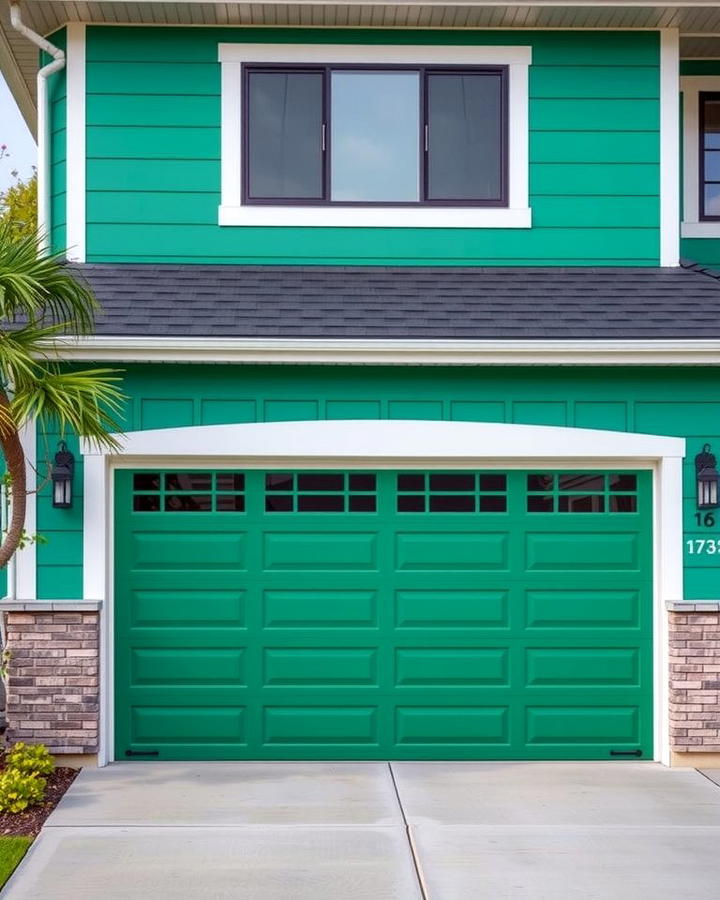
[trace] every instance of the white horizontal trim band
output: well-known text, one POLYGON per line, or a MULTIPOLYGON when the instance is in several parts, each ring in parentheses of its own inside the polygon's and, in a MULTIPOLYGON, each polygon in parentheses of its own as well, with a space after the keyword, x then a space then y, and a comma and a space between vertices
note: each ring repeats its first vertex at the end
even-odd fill
POLYGON ((417 364, 468 365, 646 365, 720 364, 720 340, 565 340, 530 340, 316 339, 177 337, 123 337, 89 336, 59 342, 56 346, 61 358, 82 361, 236 363, 382 364, 409 365, 417 364))
POLYGON ((526 208, 519 209, 466 207, 462 208, 438 207, 348 207, 248 206, 219 206, 219 226, 314 227, 358 227, 385 228, 389 227, 452 228, 530 228, 532 224, 531 210, 526 208))
POLYGON ((681 237, 686 238, 720 238, 720 222, 713 222, 706 221, 702 222, 683 222, 681 225, 681 237))

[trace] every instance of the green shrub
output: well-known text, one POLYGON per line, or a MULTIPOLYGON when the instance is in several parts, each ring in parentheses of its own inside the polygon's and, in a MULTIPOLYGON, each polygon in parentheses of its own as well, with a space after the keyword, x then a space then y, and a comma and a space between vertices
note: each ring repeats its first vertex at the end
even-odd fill
POLYGON ((22 742, 18 742, 7 751, 5 757, 6 768, 15 770, 26 775, 49 775, 54 771, 55 765, 54 760, 44 744, 28 745, 22 742))
POLYGON ((0 776, 0 812, 18 813, 42 801, 45 793, 46 780, 33 774, 25 774, 15 769, 6 769, 0 776))

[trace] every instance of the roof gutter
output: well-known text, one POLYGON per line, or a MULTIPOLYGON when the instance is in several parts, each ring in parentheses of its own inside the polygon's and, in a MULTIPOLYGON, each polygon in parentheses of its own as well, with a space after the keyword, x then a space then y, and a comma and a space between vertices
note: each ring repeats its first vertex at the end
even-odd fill
POLYGON ((702 365, 720 366, 720 340, 552 340, 326 339, 102 336, 95 335, 60 340, 53 346, 62 359, 84 361, 267 364, 346 365, 429 365, 462 366, 525 365, 616 366, 702 365))
POLYGON ((47 98, 49 77, 64 68, 66 60, 64 52, 28 27, 22 20, 21 9, 17 3, 10 3, 10 19, 12 27, 43 51, 52 57, 52 61, 40 69, 37 74, 38 142, 40 156, 38 168, 38 229, 42 249, 46 249, 50 242, 51 220, 50 185, 50 142, 49 137, 50 113, 47 98))

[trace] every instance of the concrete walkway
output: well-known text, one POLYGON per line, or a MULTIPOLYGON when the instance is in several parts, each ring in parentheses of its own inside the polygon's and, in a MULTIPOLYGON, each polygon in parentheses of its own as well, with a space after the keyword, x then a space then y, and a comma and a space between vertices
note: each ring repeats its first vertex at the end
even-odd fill
POLYGON ((83 770, 1 896, 1 900, 332 900, 480 900, 502 898, 636 900, 641 897, 699 900, 717 896, 720 878, 720 785, 695 770, 667 769, 651 763, 119 763, 102 770, 83 770))

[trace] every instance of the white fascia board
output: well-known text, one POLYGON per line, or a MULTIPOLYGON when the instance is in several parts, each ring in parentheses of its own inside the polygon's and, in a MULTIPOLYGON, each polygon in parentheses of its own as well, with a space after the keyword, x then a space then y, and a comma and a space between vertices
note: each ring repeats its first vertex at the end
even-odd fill
POLYGON ((720 365, 720 340, 456 340, 293 339, 182 337, 173 338, 89 336, 60 342, 54 347, 61 359, 82 361, 227 363, 387 365, 680 365, 720 365))

